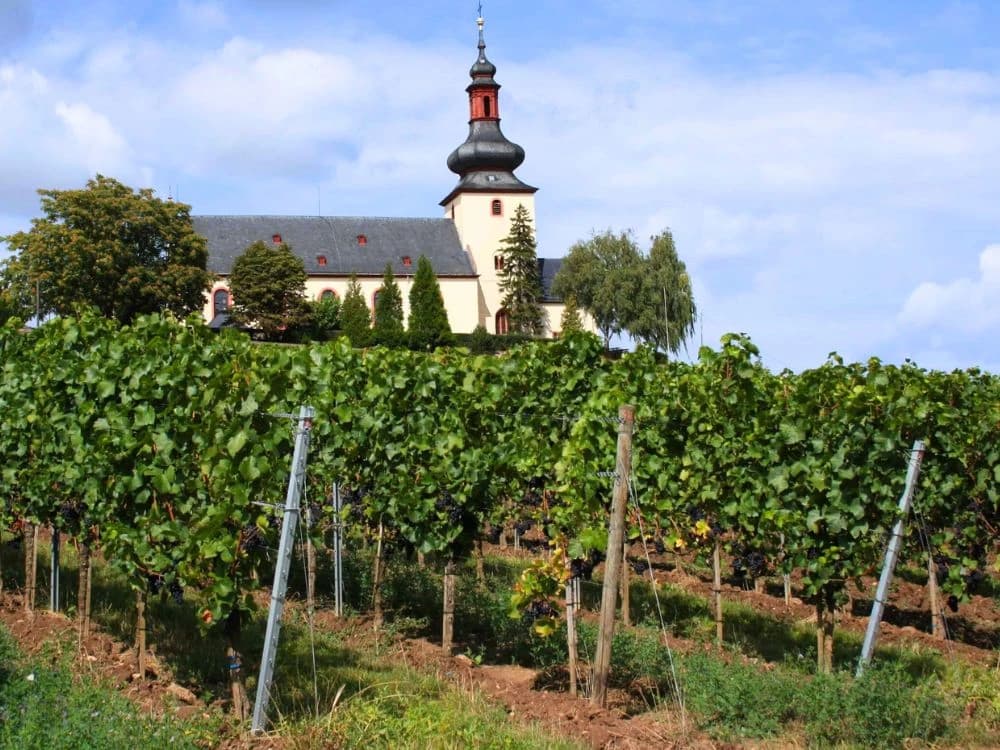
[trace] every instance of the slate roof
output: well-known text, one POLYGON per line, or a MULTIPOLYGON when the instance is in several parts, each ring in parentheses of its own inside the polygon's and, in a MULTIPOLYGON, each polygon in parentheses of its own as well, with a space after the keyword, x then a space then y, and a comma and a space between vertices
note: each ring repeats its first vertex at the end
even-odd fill
POLYGON ((543 291, 542 302, 560 303, 564 300, 560 297, 552 294, 552 284, 556 274, 560 268, 563 260, 562 258, 538 258, 539 274, 543 291))
POLYGON ((302 261, 309 275, 382 275, 387 262, 392 264, 393 272, 401 277, 415 273, 418 258, 423 254, 429 259, 437 276, 476 276, 469 257, 462 247, 453 222, 449 219, 404 218, 241 215, 219 216, 204 215, 192 217, 195 230, 208 240, 208 271, 219 274, 229 274, 235 259, 252 243, 259 240, 270 244, 274 235, 278 235, 302 261), (410 256, 412 266, 403 266, 403 256, 410 256), (319 266, 318 256, 326 257, 326 266, 319 266), (361 234, 367 239, 363 246, 357 240, 361 234))

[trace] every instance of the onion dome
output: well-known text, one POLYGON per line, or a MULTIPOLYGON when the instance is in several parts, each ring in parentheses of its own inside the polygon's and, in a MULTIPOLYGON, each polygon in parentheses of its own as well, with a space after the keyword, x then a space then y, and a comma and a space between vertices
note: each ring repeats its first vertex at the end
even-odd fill
POLYGON ((499 103, 498 93, 501 86, 493 79, 497 68, 486 58, 483 30, 484 20, 480 17, 477 21, 479 28, 478 56, 470 71, 471 82, 466 90, 469 95, 470 109, 469 132, 467 139, 450 154, 447 160, 447 167, 462 178, 460 182, 440 205, 446 205, 456 193, 466 190, 482 192, 535 192, 536 188, 527 185, 514 176, 513 171, 524 162, 525 154, 523 148, 507 139, 500 130, 499 103))

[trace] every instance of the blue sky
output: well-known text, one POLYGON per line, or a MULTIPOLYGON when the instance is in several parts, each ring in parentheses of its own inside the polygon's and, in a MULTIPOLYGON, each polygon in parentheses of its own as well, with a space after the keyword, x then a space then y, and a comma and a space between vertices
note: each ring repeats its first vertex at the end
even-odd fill
MULTIPOLYGON (((669 226, 692 275, 703 320, 692 348, 729 330, 749 332, 772 368, 815 366, 834 349, 850 359, 915 360, 926 368, 1000 367, 1000 16, 1000 2, 746 2, 614 0, 484 2, 488 55, 498 67, 504 132, 528 152, 518 176, 537 187, 539 254, 558 257, 594 230, 633 228, 640 241, 669 226)), ((438 216, 438 203, 456 181, 443 162, 466 135, 468 69, 476 54, 475 3, 274 0, 46 3, 0 0, 0 234, 25 228, 39 209, 35 189, 79 187, 96 171, 182 199, 197 213, 316 213, 318 198, 325 214, 438 216)))

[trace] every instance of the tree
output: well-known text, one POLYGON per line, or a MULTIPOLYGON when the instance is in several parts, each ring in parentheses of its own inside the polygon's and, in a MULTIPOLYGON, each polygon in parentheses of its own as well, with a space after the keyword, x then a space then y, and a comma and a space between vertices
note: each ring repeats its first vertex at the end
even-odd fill
POLYGON ((307 276, 303 263, 284 242, 278 245, 255 241, 234 262, 230 278, 230 287, 233 297, 232 319, 236 322, 258 328, 267 338, 273 338, 308 321, 309 308, 304 295, 307 276))
POLYGON ((590 240, 575 243, 562 263, 553 283, 553 292, 564 299, 575 297, 577 303, 593 316, 604 341, 605 347, 609 346, 611 336, 624 330, 628 321, 631 300, 636 294, 641 256, 631 232, 614 233, 609 229, 603 233, 593 235, 590 240))
POLYGON ((340 311, 340 319, 341 329, 355 347, 363 347, 368 344, 371 336, 371 315, 356 275, 352 274, 340 311))
POLYGON ((44 216, 33 220, 31 230, 4 237, 23 269, 29 297, 38 283, 44 291, 41 312, 68 315, 81 307, 96 307, 103 316, 127 323, 139 314, 168 311, 182 318, 203 307, 212 276, 206 272, 207 241, 193 230, 189 205, 155 198, 152 189, 133 190, 112 178, 98 175, 81 190, 39 190, 44 216))
POLYGON ((394 279, 391 263, 387 263, 384 272, 382 288, 376 294, 375 315, 372 336, 374 343, 388 346, 398 346, 404 340, 404 332, 402 294, 394 279))
POLYGON ((430 262, 425 256, 421 256, 418 260, 414 281, 409 295, 410 311, 408 325, 410 344, 414 349, 429 350, 439 345, 451 342, 453 339, 443 298, 437 279, 430 262))
POLYGON ((565 305, 561 318, 560 326, 562 335, 583 331, 583 326, 575 296, 570 294, 564 301, 565 305))
POLYGON ((16 259, 12 258, 0 266, 0 325, 13 318, 23 321, 27 320, 34 310, 33 300, 28 297, 29 287, 22 264, 18 263, 16 259))
POLYGON ((310 303, 311 335, 315 340, 325 340, 331 331, 338 329, 340 325, 340 301, 331 291, 329 295, 310 303))
POLYGON ((694 333, 696 314, 690 279, 684 263, 678 257, 671 231, 665 230, 660 234, 652 237, 649 255, 640 263, 637 284, 638 294, 630 298, 632 302, 627 316, 626 327, 633 336, 665 352, 677 352, 685 340, 694 333))
POLYGON ((509 332, 540 336, 544 329, 544 313, 540 304, 542 293, 534 235, 528 210, 520 203, 512 216, 510 233, 501 242, 500 253, 503 259, 503 266, 500 272, 500 290, 504 295, 502 304, 507 313, 509 332))

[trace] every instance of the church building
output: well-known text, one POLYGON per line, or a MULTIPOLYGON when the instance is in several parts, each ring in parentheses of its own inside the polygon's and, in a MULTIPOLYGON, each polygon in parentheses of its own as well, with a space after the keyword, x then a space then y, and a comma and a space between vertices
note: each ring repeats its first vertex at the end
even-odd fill
MULTIPOLYGON (((468 92, 470 113, 468 138, 448 156, 447 166, 460 180, 441 202, 444 218, 411 218, 249 215, 193 217, 194 227, 208 242, 208 268, 217 278, 203 312, 213 328, 226 321, 232 300, 227 281, 235 260, 255 241, 286 243, 303 262, 308 276, 305 294, 314 301, 332 295, 344 298, 351 275, 355 274, 373 311, 387 262, 403 295, 404 317, 409 315, 408 296, 420 255, 428 257, 437 276, 453 332, 469 333, 481 324, 491 333, 507 333, 508 323, 500 289, 501 241, 509 234, 515 209, 523 204, 534 224, 536 188, 522 182, 514 173, 526 158, 523 148, 507 139, 500 129, 499 86, 495 79, 496 68, 486 57, 482 18, 478 18, 478 56, 471 69, 468 92)), ((551 285, 562 259, 539 259, 546 337, 559 336, 564 304, 552 294, 551 285)), ((584 327, 594 328, 588 316, 584 316, 584 327)))

